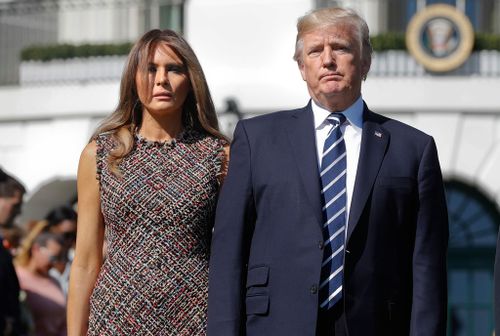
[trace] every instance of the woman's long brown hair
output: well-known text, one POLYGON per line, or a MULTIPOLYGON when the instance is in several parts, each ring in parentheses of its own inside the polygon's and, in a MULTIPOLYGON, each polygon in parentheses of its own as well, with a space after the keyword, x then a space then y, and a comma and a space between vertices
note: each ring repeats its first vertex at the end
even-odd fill
POLYGON ((121 175, 118 166, 122 159, 133 149, 134 140, 133 136, 134 130, 140 126, 142 119, 142 105, 139 99, 136 81, 136 75, 139 69, 145 69, 156 48, 159 43, 164 43, 180 56, 185 65, 192 89, 185 100, 182 113, 184 127, 190 127, 197 130, 206 132, 218 138, 227 140, 225 136, 220 132, 215 109, 203 71, 195 53, 183 37, 171 30, 161 30, 155 29, 146 33, 138 40, 129 53, 120 86, 120 99, 117 107, 111 115, 104 119, 93 135, 91 140, 95 139, 98 135, 104 132, 111 132, 116 142, 115 148, 110 152, 109 163, 112 171, 116 174, 121 175))

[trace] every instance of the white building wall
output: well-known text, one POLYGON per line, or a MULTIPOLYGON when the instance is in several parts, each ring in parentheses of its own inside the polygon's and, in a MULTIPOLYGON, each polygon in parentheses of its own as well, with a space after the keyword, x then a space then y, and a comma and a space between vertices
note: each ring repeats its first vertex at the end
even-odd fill
POLYGON ((58 39, 59 43, 71 43, 75 44, 88 43, 112 43, 133 41, 143 32, 144 26, 144 22, 141 16, 144 12, 140 1, 135 4, 131 1, 123 5, 118 0, 110 0, 102 4, 97 3, 93 5, 85 6, 72 6, 66 2, 62 2, 59 12, 58 39))
POLYGON ((474 185, 500 204, 500 167, 500 99, 497 92, 500 85, 500 78, 444 77, 368 78, 363 87, 363 96, 371 109, 407 123, 435 137, 444 177, 457 178, 474 185))
MULTIPOLYGON (((308 102, 307 90, 293 59, 296 19, 313 8, 314 0, 191 0, 186 3, 186 37, 197 54, 204 69, 218 110, 223 111, 225 99, 232 97, 236 99, 242 111, 250 115, 303 106, 308 102)), ((419 128, 435 137, 445 177, 457 177, 476 185, 488 195, 500 203, 500 101, 497 90, 500 86, 500 77, 418 76, 408 77, 369 76, 363 87, 363 95, 371 109, 419 128)), ((32 193, 43 183, 56 177, 75 178, 79 156, 98 120, 112 111, 118 102, 119 81, 115 79, 103 81, 74 82, 63 84, 0 87, 0 165, 20 178, 32 193)), ((75 27, 61 27, 61 31, 73 29, 73 41, 78 36, 75 26, 83 32, 86 28, 69 19, 65 24, 75 27)), ((362 10, 371 11, 376 1, 359 1, 362 10)), ((128 12, 119 15, 141 16, 128 12)), ((131 27, 128 34, 136 34, 131 27)))
POLYGON ((110 82, 76 83, 41 86, 22 86, 0 87, 0 97, 3 107, 0 111, 0 122, 5 121, 9 121, 30 122, 31 120, 76 117, 89 117, 106 115, 114 109, 118 101, 119 87, 119 81, 108 81, 110 82))
POLYGON ((303 15, 313 7, 313 0, 215 0, 211 1, 201 0, 187 1, 186 16, 186 36, 201 62, 217 106, 223 106, 224 99, 235 96, 241 106, 257 111, 286 108, 291 105, 302 104, 307 95, 293 58, 296 31, 295 26, 298 17, 303 15), (282 99, 283 93, 287 96, 286 100, 282 99))
POLYGON ((46 181, 56 178, 75 178, 79 156, 83 148, 88 141, 99 119, 113 111, 118 101, 119 82, 103 83, 63 85, 19 87, 4 87, 0 89, 0 100, 5 104, 0 111, 0 165, 10 172, 14 173, 27 187, 29 194, 35 190, 46 181))
POLYGON ((28 122, 0 123, 0 132, 2 136, 0 140, 0 161, 6 170, 13 173, 20 178, 30 192, 35 190, 45 181, 57 178, 68 179, 75 178, 80 153, 88 139, 84 135, 88 134, 92 119, 88 118, 76 118, 72 119, 34 120, 28 122))
POLYGON ((343 1, 338 1, 339 5, 346 8, 351 8, 357 11, 364 18, 368 25, 371 34, 377 34, 385 30, 386 0, 341 0, 343 1))

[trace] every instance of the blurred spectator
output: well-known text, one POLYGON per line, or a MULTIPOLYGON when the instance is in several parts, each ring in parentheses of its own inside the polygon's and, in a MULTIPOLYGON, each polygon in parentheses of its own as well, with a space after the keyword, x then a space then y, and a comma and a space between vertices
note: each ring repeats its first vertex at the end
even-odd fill
POLYGON ((76 241, 77 217, 76 211, 72 208, 68 206, 61 206, 54 209, 45 217, 48 224, 47 229, 50 232, 60 235, 64 239, 63 254, 63 258, 55 263, 49 272, 52 277, 57 280, 66 297, 67 294, 70 269, 74 254, 74 249, 76 241))
POLYGON ((13 257, 17 256, 17 251, 20 245, 23 235, 23 230, 17 226, 11 226, 13 227, 5 228, 2 230, 3 242, 3 247, 10 252, 13 257))
POLYGON ((16 335, 21 334, 20 325, 19 290, 19 285, 14 268, 12 264, 12 257, 9 251, 4 246, 3 230, 12 226, 13 219, 19 214, 25 189, 20 182, 0 169, 0 335, 16 335))
POLYGON ((41 221, 32 229, 23 241, 18 255, 15 260, 16 270, 19 280, 21 289, 26 295, 24 305, 29 310, 34 326, 34 335, 42 335, 46 336, 57 335, 66 335, 66 317, 65 310, 66 302, 64 294, 56 280, 49 276, 49 270, 54 264, 60 260, 64 252, 64 241, 59 235, 49 232, 43 232, 47 227, 47 221, 41 221))
POLYGON ((0 226, 3 228, 13 227, 13 222, 15 217, 20 214, 22 204, 22 200, 23 196, 26 191, 23 185, 17 180, 0 169, 0 226))

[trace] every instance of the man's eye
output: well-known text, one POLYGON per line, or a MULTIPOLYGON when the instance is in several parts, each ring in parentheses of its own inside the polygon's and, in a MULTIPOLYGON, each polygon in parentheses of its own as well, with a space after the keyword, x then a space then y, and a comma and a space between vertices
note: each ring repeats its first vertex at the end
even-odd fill
POLYGON ((312 57, 319 56, 321 53, 321 51, 317 49, 313 49, 315 50, 310 50, 308 53, 309 56, 314 56, 312 57))
POLYGON ((344 46, 341 45, 334 47, 333 50, 343 52, 349 52, 350 48, 348 46, 344 46))

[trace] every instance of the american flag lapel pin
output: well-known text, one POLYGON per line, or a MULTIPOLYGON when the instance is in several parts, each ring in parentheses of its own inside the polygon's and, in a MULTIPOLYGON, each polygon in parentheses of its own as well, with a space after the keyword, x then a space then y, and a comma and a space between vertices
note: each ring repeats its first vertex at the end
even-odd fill
POLYGON ((376 131, 375 130, 374 135, 380 138, 382 138, 382 133, 378 131, 376 131))

